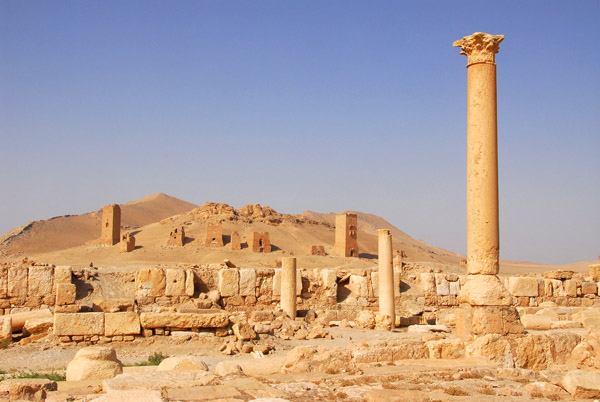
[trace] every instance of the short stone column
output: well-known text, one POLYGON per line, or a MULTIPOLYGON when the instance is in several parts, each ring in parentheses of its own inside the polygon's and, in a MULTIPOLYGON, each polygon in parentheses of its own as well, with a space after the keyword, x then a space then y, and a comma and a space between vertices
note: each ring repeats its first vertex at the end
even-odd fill
POLYGON ((467 122, 467 279, 459 291, 458 300, 462 305, 456 312, 456 333, 462 337, 492 333, 506 334, 511 333, 522 333, 524 330, 513 302, 512 296, 496 276, 499 270, 498 179, 497 146, 496 64, 495 57, 504 36, 478 32, 453 43, 468 59, 467 122))
POLYGON ((394 292, 393 254, 392 253, 392 237, 389 229, 380 229, 378 232, 378 277, 379 299, 379 311, 380 315, 385 315, 391 317, 392 327, 394 327, 395 317, 394 292))
POLYGON ((292 319, 296 318, 296 257, 284 257, 282 260, 281 283, 281 309, 292 319))

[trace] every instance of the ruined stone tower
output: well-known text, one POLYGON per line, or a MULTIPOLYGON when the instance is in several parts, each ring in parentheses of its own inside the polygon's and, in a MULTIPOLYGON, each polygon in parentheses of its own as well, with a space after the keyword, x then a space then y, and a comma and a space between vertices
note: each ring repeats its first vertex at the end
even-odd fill
POLYGON ((357 240, 357 215, 349 213, 336 214, 335 235, 334 254, 339 256, 348 257, 359 257, 359 252, 357 240))
POLYGON ((205 247, 223 247, 224 244, 223 239, 223 231, 222 224, 218 223, 219 224, 211 224, 207 225, 206 233, 205 247))
POLYGON ((101 244, 111 246, 120 242, 121 211, 119 205, 115 204, 111 204, 103 207, 102 213, 101 244))
POLYGON ((249 248, 254 252, 271 253, 271 245, 270 241, 269 232, 262 232, 264 233, 256 232, 252 232, 249 239, 248 244, 249 248))

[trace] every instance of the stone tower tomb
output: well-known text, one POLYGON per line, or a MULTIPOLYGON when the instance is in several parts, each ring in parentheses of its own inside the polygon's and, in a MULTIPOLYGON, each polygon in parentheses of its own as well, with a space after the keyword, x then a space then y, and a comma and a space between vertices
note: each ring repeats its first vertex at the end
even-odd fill
POLYGON ((120 236, 121 214, 120 206, 116 204, 105 205, 102 212, 101 244, 111 246, 119 243, 121 239, 120 236))
POLYGON ((359 257, 359 252, 357 240, 357 215, 349 213, 336 214, 335 234, 334 254, 343 257, 359 257))

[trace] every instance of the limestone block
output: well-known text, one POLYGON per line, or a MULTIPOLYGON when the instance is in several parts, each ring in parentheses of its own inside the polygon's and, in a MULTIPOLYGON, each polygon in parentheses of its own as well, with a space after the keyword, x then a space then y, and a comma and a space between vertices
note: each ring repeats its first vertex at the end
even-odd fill
POLYGON ((256 338, 256 333, 251 325, 246 323, 237 323, 232 326, 233 332, 237 339, 243 341, 247 341, 252 340, 256 338))
POLYGON ((276 268, 275 270, 274 268, 273 284, 272 289, 273 287, 273 296, 277 296, 278 299, 280 295, 281 297, 281 270, 280 268, 276 268))
POLYGON ((181 269, 165 269, 165 278, 166 282, 165 287, 165 296, 181 296, 185 295, 185 271, 181 269))
POLYGON ((450 294, 449 285, 449 283, 443 273, 436 273, 435 275, 434 273, 435 279, 436 291, 437 295, 442 296, 446 296, 450 294))
POLYGON ((567 296, 567 295, 564 289, 563 282, 562 280, 553 279, 549 279, 552 285, 552 289, 553 291, 552 296, 557 297, 562 297, 567 296))
POLYGON ((6 316, 0 317, 0 344, 12 342, 12 319, 10 315, 6 316))
POLYGON ((583 310, 576 313, 572 314, 571 319, 575 321, 581 322, 585 328, 600 327, 600 311, 596 310, 590 310, 583 310))
POLYGON ((394 288, 394 297, 398 297, 400 296, 401 276, 401 268, 397 266, 393 267, 394 288))
POLYGON ((72 361, 68 364, 66 372, 66 381, 96 380, 112 378, 123 372, 122 364, 117 358, 115 350, 107 347, 87 347, 79 350, 72 361))
POLYGON ((355 320, 356 325, 361 328, 374 329, 376 324, 376 319, 375 314, 371 311, 367 310, 363 310, 358 313, 358 314, 355 320))
MULTIPOLYGON (((141 389, 131 389, 129 390, 110 390, 103 396, 94 399, 94 402, 162 402, 166 401, 162 397, 161 391, 157 390, 141 389)), ((193 392, 197 392, 196 390, 192 390, 193 392)))
POLYGON ((140 314, 140 323, 143 328, 219 328, 227 326, 229 323, 228 315, 222 312, 212 313, 160 313, 146 312, 140 314))
POLYGON ((493 275, 469 275, 465 283, 461 288, 458 297, 459 303, 466 303, 472 306, 507 306, 512 305, 513 297, 502 284, 497 276, 493 275))
POLYGON ((256 273, 255 269, 241 269, 239 272, 240 279, 239 280, 239 294, 243 296, 256 296, 256 273))
POLYGON ((379 275, 377 271, 374 271, 370 273, 370 277, 373 291, 374 296, 377 297, 379 296, 379 275))
POLYGON ((189 269, 185 269, 185 295, 188 296, 193 297, 195 293, 194 274, 193 270, 189 269))
POLYGON ((348 288, 351 292, 353 296, 358 297, 368 297, 368 290, 367 277, 363 276, 355 275, 351 275, 348 284, 348 288))
POLYGON ((208 371, 208 367, 204 361, 200 357, 194 356, 178 356, 174 357, 170 357, 162 361, 157 368, 158 371, 180 371, 197 370, 208 371))
POLYGON ((524 332, 524 328, 520 320, 516 308, 512 306, 483 306, 473 307, 465 306, 455 310, 455 315, 456 335, 461 338, 468 339, 474 335, 497 334, 501 335, 516 334, 520 334, 524 332))
POLYGON ((48 309, 38 309, 40 310, 25 311, 11 314, 10 316, 12 320, 12 331, 17 332, 22 331, 26 322, 31 319, 40 318, 53 318, 52 312, 48 309))
POLYGON ((71 266, 56 266, 54 269, 54 282, 55 284, 62 283, 71 283, 72 281, 72 270, 71 266))
POLYGON ((501 334, 488 334, 477 338, 472 342, 466 346, 465 353, 466 357, 486 357, 504 367, 514 368, 514 363, 511 351, 511 346, 508 341, 501 334))
POLYGON ((532 314, 528 314, 521 317, 521 321, 526 330, 549 330, 551 327, 552 319, 548 316, 544 315, 532 314))
POLYGON ((510 293, 514 296, 521 297, 536 297, 539 295, 538 290, 538 279, 529 277, 509 277, 508 280, 508 289, 510 293))
POLYGON ((58 313, 54 315, 54 335, 59 336, 86 335, 104 335, 104 313, 93 313, 58 313))
POLYGON ((238 362, 232 361, 222 361, 217 364, 214 371, 216 375, 221 377, 238 376, 246 376, 241 366, 236 363, 238 362))
POLYGON ((464 357, 465 351, 465 347, 464 342, 460 339, 457 338, 453 339, 445 339, 430 341, 426 342, 426 345, 429 350, 429 354, 430 358, 435 359, 455 359, 459 358, 464 357))
POLYGON ((458 294, 460 290, 460 285, 459 281, 455 281, 453 282, 449 282, 449 294, 454 296, 458 295, 458 294))
POLYGON ((422 289, 424 293, 435 293, 436 291, 436 286, 435 275, 432 273, 421 273, 420 278, 420 282, 422 289))
POLYGON ((59 306, 74 304, 76 299, 76 285, 69 283, 58 283, 56 286, 56 305, 59 306))
POLYGON ((570 280, 565 280, 563 284, 564 289, 567 296, 572 297, 577 297, 577 288, 582 286, 581 285, 581 280, 572 279, 570 280))
POLYGON ((554 310, 556 309, 548 308, 544 308, 534 313, 537 315, 543 315, 547 316, 553 321, 559 321, 560 319, 559 314, 554 310))
POLYGON ((28 267, 10 267, 8 270, 8 276, 7 297, 27 297, 28 283, 28 267))
POLYGON ((600 264, 591 264, 593 265, 589 265, 589 274, 592 278, 593 281, 600 282, 600 264))
POLYGON ((104 326, 105 324, 104 335, 107 336, 130 335, 136 335, 140 334, 140 322, 138 314, 135 312, 117 312, 115 313, 106 313, 104 316, 104 326))
POLYGON ((0 267, 0 298, 5 298, 9 296, 7 296, 8 290, 8 268, 4 267, 0 267))
POLYGON ((577 321, 553 321, 551 324, 551 329, 566 329, 581 328, 583 327, 582 323, 581 323, 577 321))
POLYGON ((239 270, 236 268, 224 268, 219 271, 218 278, 219 291, 220 291, 222 297, 230 297, 239 295, 239 270))
POLYGON ((48 379, 37 379, 20 378, 16 379, 7 379, 0 382, 0 395, 7 394, 9 399, 1 399, 8 401, 45 401, 48 392, 57 390, 57 383, 48 379))
POLYGON ((553 295, 553 289, 552 280, 548 279, 545 279, 544 282, 544 295, 547 297, 552 297, 553 295))
POLYGON ((135 279, 137 290, 140 291, 143 296, 159 297, 165 295, 166 280, 165 271, 161 268, 150 268, 146 269, 140 269, 136 274, 135 279))
POLYGON ((580 370, 574 370, 568 372, 562 380, 562 385, 571 395, 573 397, 577 399, 589 399, 600 398, 600 373, 596 372, 580 370))
POLYGON ((27 336, 38 334, 47 334, 52 327, 54 321, 53 317, 45 317, 43 318, 34 318, 26 320, 22 330, 23 334, 27 336))
POLYGON ((324 291, 324 295, 328 297, 337 297, 337 274, 335 270, 331 269, 323 269, 320 273, 321 281, 321 285, 324 291))
POLYGON ((46 296, 52 294, 53 286, 53 268, 50 266, 33 266, 29 267, 28 274, 28 296, 46 296))
POLYGON ((594 282, 585 282, 585 281, 581 283, 582 295, 596 295, 598 292, 598 287, 596 283, 594 282))
POLYGON ((302 292, 302 273, 300 269, 297 269, 296 272, 296 296, 301 296, 302 292))

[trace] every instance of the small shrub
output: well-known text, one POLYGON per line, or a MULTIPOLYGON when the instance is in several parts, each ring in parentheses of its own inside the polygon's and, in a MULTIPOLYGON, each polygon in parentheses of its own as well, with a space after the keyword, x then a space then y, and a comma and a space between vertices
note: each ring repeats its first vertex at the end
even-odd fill
POLYGON ((4 349, 8 347, 9 344, 10 346, 11 340, 9 339, 5 339, 0 342, 0 349, 4 349))
POLYGON ((164 355, 160 352, 155 352, 146 359, 148 360, 136 363, 132 364, 137 367, 144 366, 155 366, 159 365, 162 361, 169 357, 170 356, 164 355))
POLYGON ((55 372, 43 373, 31 371, 21 371, 11 375, 7 378, 20 379, 25 379, 29 378, 34 379, 48 379, 52 381, 66 381, 66 375, 59 372, 55 372))

